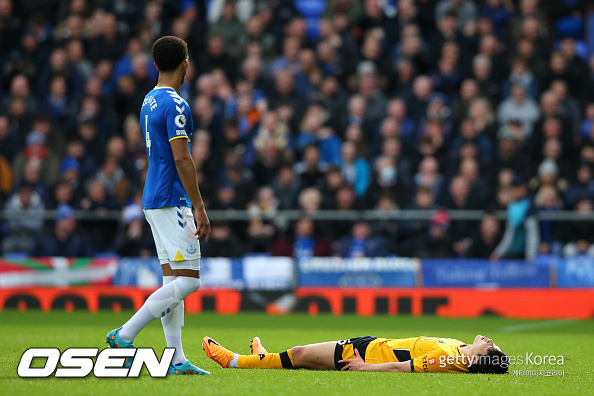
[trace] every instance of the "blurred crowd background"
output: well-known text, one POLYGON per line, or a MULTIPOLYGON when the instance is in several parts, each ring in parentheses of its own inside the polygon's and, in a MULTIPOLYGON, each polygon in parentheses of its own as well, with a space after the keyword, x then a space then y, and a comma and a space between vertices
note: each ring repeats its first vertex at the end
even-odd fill
POLYGON ((371 257, 392 255, 426 257, 533 258, 539 255, 565 256, 590 253, 594 237, 593 222, 539 220, 538 213, 570 210, 592 215, 594 194, 594 58, 587 37, 588 0, 205 0, 0 0, 0 205, 5 210, 0 229, 0 253, 45 256, 155 256, 153 239, 139 204, 147 162, 138 116, 144 95, 154 87, 157 76, 150 54, 152 43, 162 35, 177 35, 189 43, 190 67, 180 93, 192 107, 195 128, 191 148, 207 210, 248 211, 247 221, 213 221, 212 241, 202 244, 203 255, 236 257, 257 252, 300 257, 316 256, 371 257), (339 220, 312 221, 308 216, 324 210, 354 211, 373 209, 389 213, 397 208, 434 211, 428 220, 403 220, 388 216, 378 221, 357 221, 347 215, 339 220), (484 210, 481 221, 452 219, 453 209, 484 210), (303 211, 303 218, 293 223, 276 214, 289 209, 303 211), (496 210, 507 210, 505 221, 494 216, 496 210), (43 215, 49 208, 56 215, 48 220, 43 215), (121 210, 120 220, 106 215, 121 210), (79 211, 93 214, 80 220, 79 211))

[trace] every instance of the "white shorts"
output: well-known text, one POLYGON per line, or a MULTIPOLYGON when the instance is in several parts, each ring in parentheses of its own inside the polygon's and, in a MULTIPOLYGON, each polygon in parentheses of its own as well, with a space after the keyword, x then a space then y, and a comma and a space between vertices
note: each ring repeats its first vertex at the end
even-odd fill
POLYGON ((192 211, 189 207, 181 207, 165 207, 157 209, 143 209, 145 216, 151 228, 157 250, 157 254, 161 264, 169 264, 172 269, 183 269, 200 270, 200 259, 201 255, 199 242, 195 236, 196 228, 192 211))

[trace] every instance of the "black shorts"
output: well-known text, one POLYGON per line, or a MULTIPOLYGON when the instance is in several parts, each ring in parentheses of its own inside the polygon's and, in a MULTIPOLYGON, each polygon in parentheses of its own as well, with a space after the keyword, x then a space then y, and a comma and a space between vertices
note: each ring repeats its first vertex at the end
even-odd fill
POLYGON ((368 336, 364 336, 358 337, 338 341, 335 348, 335 352, 334 357, 336 370, 341 370, 346 364, 338 362, 343 359, 343 350, 345 345, 352 345, 353 349, 357 349, 362 359, 365 360, 365 353, 368 346, 370 342, 374 341, 378 337, 368 336))

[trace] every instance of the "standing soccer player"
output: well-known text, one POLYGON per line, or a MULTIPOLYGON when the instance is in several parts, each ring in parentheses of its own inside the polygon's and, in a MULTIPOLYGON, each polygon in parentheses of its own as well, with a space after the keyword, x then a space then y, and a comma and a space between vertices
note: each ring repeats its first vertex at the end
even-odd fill
MULTIPOLYGON (((140 112, 140 122, 145 138, 149 166, 143 193, 143 210, 151 227, 163 273, 163 287, 155 291, 135 315, 119 329, 113 330, 106 335, 110 347, 132 348, 135 337, 148 323, 157 318, 161 319, 168 347, 176 348, 169 374, 211 374, 190 363, 184 355, 181 340, 181 331, 184 321, 184 299, 200 288, 200 247, 197 239, 204 237, 208 240, 211 232, 210 224, 197 183, 195 166, 189 150, 193 129, 193 122, 189 105, 179 94, 188 66, 188 49, 185 40, 172 36, 166 36, 157 40, 152 47, 152 54, 159 77, 157 86, 146 95, 140 112), (191 210, 193 206, 195 211, 196 224, 191 210)), ((132 358, 127 358, 125 364, 126 368, 131 366, 132 358)))

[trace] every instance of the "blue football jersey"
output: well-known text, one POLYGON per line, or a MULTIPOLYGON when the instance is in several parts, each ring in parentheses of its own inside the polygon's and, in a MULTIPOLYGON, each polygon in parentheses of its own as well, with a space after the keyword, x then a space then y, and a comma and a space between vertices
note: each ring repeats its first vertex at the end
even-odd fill
POLYGON ((167 87, 158 87, 150 91, 145 97, 140 114, 140 123, 145 141, 148 160, 148 172, 143 192, 142 204, 144 209, 155 209, 168 206, 192 206, 180 179, 175 164, 170 143, 174 139, 187 139, 191 150, 191 139, 193 131, 192 115, 188 103, 176 93, 174 89, 167 87))

